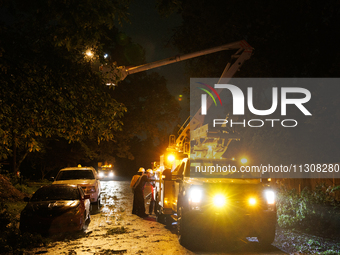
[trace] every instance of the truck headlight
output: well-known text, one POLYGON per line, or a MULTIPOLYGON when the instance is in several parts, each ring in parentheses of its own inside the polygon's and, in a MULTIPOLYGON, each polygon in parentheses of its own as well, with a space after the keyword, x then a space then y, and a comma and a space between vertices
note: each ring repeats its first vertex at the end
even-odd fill
POLYGON ((226 200, 225 196, 221 194, 218 194, 214 196, 213 200, 213 204, 217 207, 221 208, 222 207, 226 204, 226 200))
POLYGON ((201 203, 203 192, 201 188, 197 187, 192 187, 189 191, 189 195, 188 200, 189 198, 189 205, 191 210, 200 210, 201 208, 201 203))
POLYGON ((101 178, 104 177, 104 173, 103 172, 99 172, 98 176, 101 178))
POLYGON ((195 188, 190 189, 189 194, 189 202, 194 203, 200 203, 202 198, 202 189, 198 188, 195 187, 195 188))
POLYGON ((114 177, 114 173, 112 172, 110 172, 109 175, 109 177, 114 177))
POLYGON ((257 204, 257 200, 253 197, 250 197, 248 200, 248 204, 252 206, 255 206, 257 204))
POLYGON ((275 192, 271 190, 267 190, 266 192, 265 190, 265 199, 266 197, 267 204, 275 204, 275 192))

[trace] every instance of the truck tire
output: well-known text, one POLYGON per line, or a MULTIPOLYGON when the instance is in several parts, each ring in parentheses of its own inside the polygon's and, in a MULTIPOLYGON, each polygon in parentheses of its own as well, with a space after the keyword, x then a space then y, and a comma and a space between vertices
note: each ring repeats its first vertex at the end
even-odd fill
POLYGON ((159 211, 157 211, 156 216, 156 221, 163 224, 165 223, 165 215, 163 214, 159 211))
POLYGON ((159 198, 158 193, 156 193, 156 197, 154 203, 154 214, 157 216, 158 211, 160 206, 159 205, 159 198))
POLYGON ((262 230, 260 234, 259 234, 257 238, 261 246, 268 246, 272 244, 275 238, 275 234, 276 230, 275 229, 275 225, 274 227, 270 227, 262 230))
POLYGON ((178 237, 179 243, 183 246, 187 248, 191 248, 192 244, 190 236, 190 227, 188 221, 187 214, 186 216, 182 206, 181 205, 178 209, 178 214, 177 227, 178 237))
POLYGON ((166 228, 171 229, 172 227, 173 220, 171 216, 172 215, 166 215, 165 218, 165 222, 166 228))

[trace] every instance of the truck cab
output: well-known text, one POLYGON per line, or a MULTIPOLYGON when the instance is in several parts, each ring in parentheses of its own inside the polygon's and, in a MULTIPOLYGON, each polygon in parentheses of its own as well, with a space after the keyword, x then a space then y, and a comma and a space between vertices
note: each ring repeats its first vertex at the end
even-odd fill
POLYGON ((273 242, 275 237, 276 215, 275 192, 273 188, 266 182, 262 179, 254 178, 242 178, 245 176, 237 175, 228 177, 223 173, 212 176, 209 172, 199 177, 193 176, 193 168, 189 158, 185 158, 173 171, 169 169, 163 171, 163 177, 158 183, 160 189, 157 190, 156 211, 157 220, 164 223, 169 227, 173 224, 177 224, 177 228, 179 240, 183 246, 190 247, 204 243, 208 233, 219 233, 220 237, 224 236, 229 239, 232 237, 242 238, 243 237, 256 237, 261 244, 267 245, 273 242))

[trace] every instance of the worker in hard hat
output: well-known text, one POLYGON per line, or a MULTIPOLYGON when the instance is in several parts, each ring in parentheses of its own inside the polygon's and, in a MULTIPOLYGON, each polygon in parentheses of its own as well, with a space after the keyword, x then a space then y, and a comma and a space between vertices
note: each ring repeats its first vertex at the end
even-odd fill
POLYGON ((149 215, 145 213, 144 192, 144 187, 147 182, 151 182, 152 181, 151 176, 151 172, 149 171, 150 172, 146 172, 146 174, 143 173, 139 178, 134 186, 134 192, 133 213, 143 218, 147 217, 149 215))
POLYGON ((143 173, 144 175, 145 169, 141 167, 141 169, 140 167, 136 175, 133 176, 130 184, 130 188, 134 189, 134 187, 136 184, 139 178, 143 173))
POLYGON ((133 194, 134 192, 133 205, 132 214, 134 214, 138 215, 138 210, 139 206, 138 199, 138 193, 136 197, 135 190, 135 188, 139 183, 141 180, 142 175, 145 173, 145 169, 142 167, 140 167, 136 175, 133 176, 131 181, 130 186, 132 189, 133 194))

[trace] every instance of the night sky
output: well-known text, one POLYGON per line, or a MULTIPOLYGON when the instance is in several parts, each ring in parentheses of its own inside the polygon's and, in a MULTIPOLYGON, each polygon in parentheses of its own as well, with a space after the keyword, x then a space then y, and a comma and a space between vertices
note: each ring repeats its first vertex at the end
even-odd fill
MULTIPOLYGON (((129 10, 130 15, 129 17, 131 24, 125 23, 119 28, 134 40, 133 41, 141 45, 146 50, 146 62, 148 63, 178 55, 178 50, 173 47, 169 42, 175 28, 181 24, 182 20, 180 14, 174 13, 168 17, 163 17, 157 12, 154 0, 146 0, 144 1, 132 1, 129 10)), ((148 71, 149 72, 157 72, 165 77, 168 82, 167 84, 170 93, 176 97, 183 94, 184 87, 189 85, 190 81, 190 77, 186 75, 184 70, 185 62, 176 63, 161 67, 148 71)), ((188 103, 185 97, 180 103, 182 108, 181 115, 181 120, 183 123, 189 115, 188 103)))

